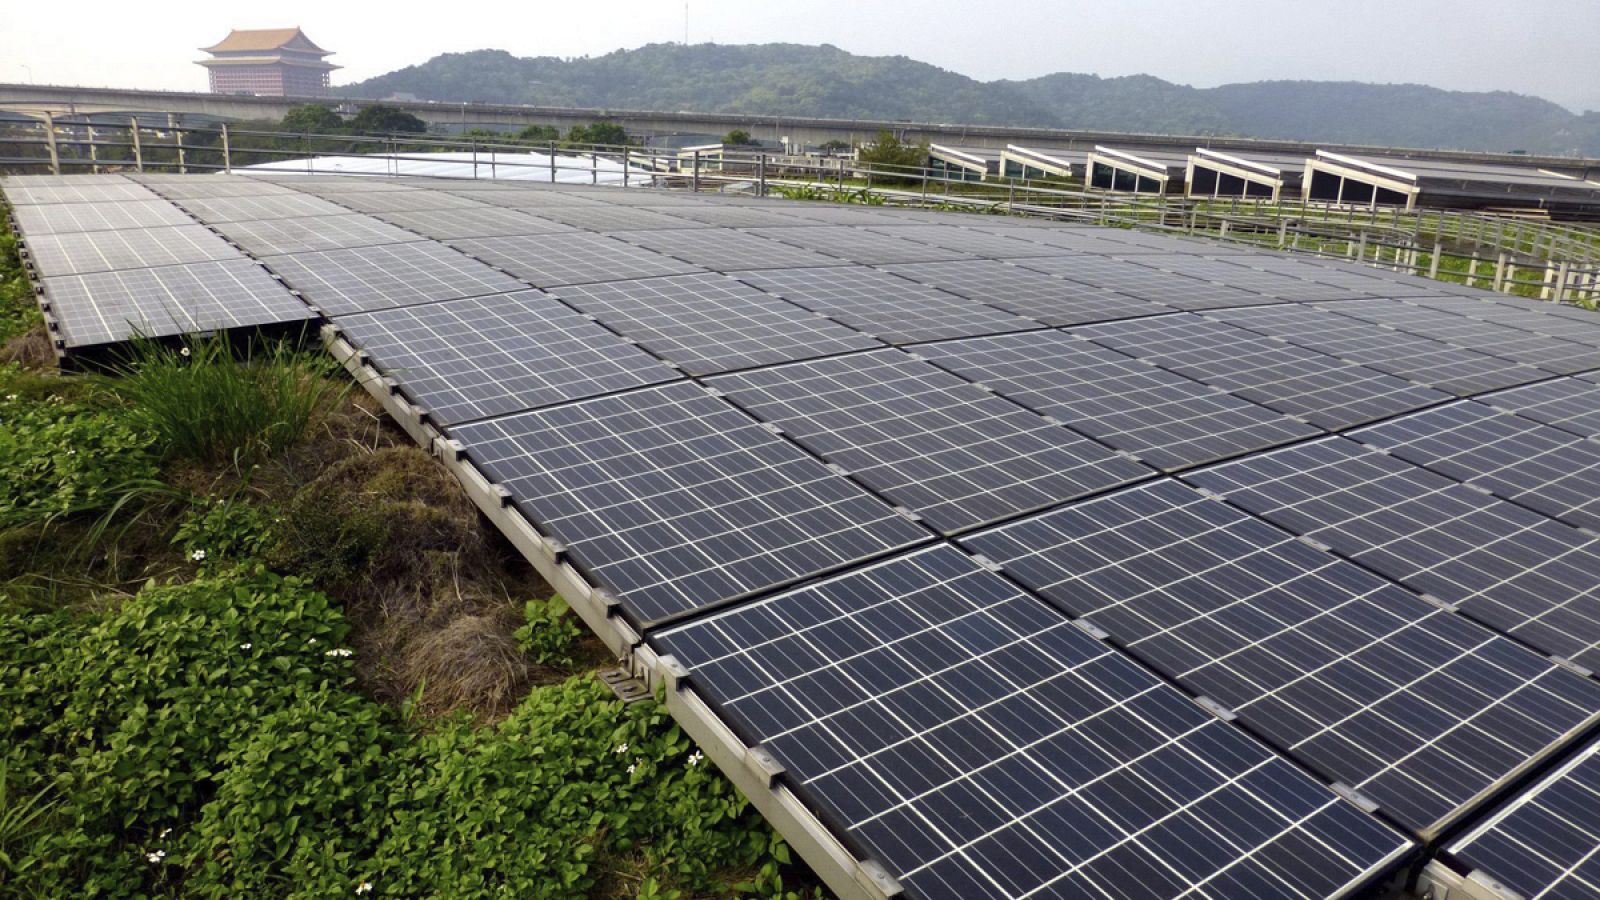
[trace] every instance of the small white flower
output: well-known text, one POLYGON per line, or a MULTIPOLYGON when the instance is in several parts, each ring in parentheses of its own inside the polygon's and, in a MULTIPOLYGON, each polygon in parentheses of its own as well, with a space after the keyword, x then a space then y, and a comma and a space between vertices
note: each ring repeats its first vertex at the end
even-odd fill
POLYGON ((19 398, 17 394, 10 394, 6 396, 6 401, 15 401, 19 398))
POLYGON ((180 349, 180 356, 187 357, 191 356, 191 352, 188 346, 180 349))
POLYGON ((614 752, 619 755, 626 753, 630 746, 626 743, 623 743, 615 748, 614 752))
POLYGON ((147 861, 153 864, 160 864, 167 854, 164 850, 159 850, 145 854, 147 861))
POLYGON ((308 645, 314 645, 318 642, 318 638, 312 637, 307 640, 308 645))
POLYGON ((353 655, 353 651, 346 648, 336 648, 324 652, 325 657, 334 657, 347 658, 353 655))
POLYGON ((364 881, 357 886, 355 890, 355 894, 360 895, 364 895, 368 893, 372 890, 372 883, 364 881))
POLYGON ((703 754, 697 750, 688 758, 687 763, 688 767, 695 767, 704 759, 703 754))
POLYGON ((201 549, 196 549, 191 554, 191 560, 197 562, 205 560, 207 555, 205 550, 201 549))
POLYGON ((164 829, 158 834, 158 839, 165 839, 172 832, 172 828, 168 828, 164 829))
POLYGON ((252 644, 248 642, 239 644, 239 649, 248 651, 252 648, 252 644))
POLYGON ((627 769, 627 773, 631 775, 635 774, 637 766, 637 764, 630 764, 627 769))

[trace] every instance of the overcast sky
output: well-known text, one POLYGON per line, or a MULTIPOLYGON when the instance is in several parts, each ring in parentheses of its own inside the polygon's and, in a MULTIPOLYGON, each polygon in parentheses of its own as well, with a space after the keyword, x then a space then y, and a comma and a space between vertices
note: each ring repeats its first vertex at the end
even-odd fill
MULTIPOLYGON (((1280 78, 1422 83, 1459 90, 1508 90, 1545 97, 1577 111, 1600 108, 1600 0, 1227 0, 1007 0, 1003 2, 840 0, 691 0, 688 10, 689 41, 830 43, 859 54, 909 56, 984 80, 1031 77, 1061 70, 1110 76, 1143 73, 1197 86, 1280 78)), ((244 4, 189 0, 137 4, 101 1, 0 0, 0 80, 200 90, 206 83, 197 48, 218 41, 230 28, 299 25, 319 44, 336 52, 335 84, 363 79, 449 51, 499 47, 518 55, 582 56, 684 38, 684 6, 673 0, 449 2, 289 0, 244 4)))

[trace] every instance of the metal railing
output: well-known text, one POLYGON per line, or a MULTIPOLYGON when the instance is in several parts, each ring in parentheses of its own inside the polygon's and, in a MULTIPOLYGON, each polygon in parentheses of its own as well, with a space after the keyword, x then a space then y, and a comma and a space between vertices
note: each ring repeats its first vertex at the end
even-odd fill
POLYGON ((1003 215, 1016 215, 1201 236, 1227 244, 1270 248, 1339 259, 1525 296, 1591 305, 1600 304, 1600 227, 1471 210, 1357 208, 1305 201, 1191 199, 1178 195, 1129 195, 1090 190, 1069 180, 973 180, 927 167, 867 163, 852 157, 791 156, 734 148, 688 151, 649 147, 397 134, 322 134, 282 132, 222 124, 184 125, 175 116, 131 117, 118 124, 45 117, 0 121, 0 172, 65 174, 75 172, 231 172, 236 169, 292 160, 306 172, 330 171, 317 165, 331 155, 386 159, 385 175, 407 177, 406 163, 436 163, 443 152, 466 154, 471 178, 602 182, 697 191, 729 190, 821 201, 944 208, 1003 215))

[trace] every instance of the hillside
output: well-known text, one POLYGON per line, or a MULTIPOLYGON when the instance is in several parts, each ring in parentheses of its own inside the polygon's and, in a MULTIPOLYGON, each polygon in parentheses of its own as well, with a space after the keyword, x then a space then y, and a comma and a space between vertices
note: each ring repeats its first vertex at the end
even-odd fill
POLYGON ((1146 75, 1111 78, 1061 72, 1028 80, 984 82, 905 57, 860 57, 830 45, 651 45, 589 58, 519 58, 499 49, 448 54, 340 89, 352 95, 379 98, 400 92, 439 101, 466 101, 1006 125, 1190 134, 1221 134, 1352 143, 1600 156, 1600 113, 1576 115, 1544 99, 1505 92, 1458 92, 1419 85, 1300 81, 1270 81, 1199 89, 1146 75))

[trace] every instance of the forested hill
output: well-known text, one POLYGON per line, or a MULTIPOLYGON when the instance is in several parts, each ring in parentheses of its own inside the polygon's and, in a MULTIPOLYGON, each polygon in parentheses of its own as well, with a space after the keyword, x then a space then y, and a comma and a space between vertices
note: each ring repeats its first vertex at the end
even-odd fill
POLYGON ((1504 92, 1478 93, 1447 91, 1419 85, 1386 85, 1345 82, 1273 81, 1198 89, 1145 75, 1111 78, 1062 72, 1024 81, 983 82, 904 57, 861 57, 831 46, 658 44, 588 58, 519 58, 498 49, 449 54, 339 89, 354 96, 382 97, 401 92, 432 100, 877 119, 1262 137, 1350 143, 1600 156, 1600 111, 1576 115, 1544 99, 1504 92))

